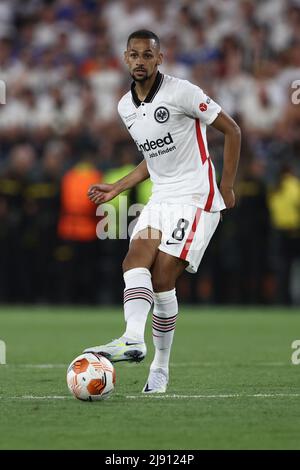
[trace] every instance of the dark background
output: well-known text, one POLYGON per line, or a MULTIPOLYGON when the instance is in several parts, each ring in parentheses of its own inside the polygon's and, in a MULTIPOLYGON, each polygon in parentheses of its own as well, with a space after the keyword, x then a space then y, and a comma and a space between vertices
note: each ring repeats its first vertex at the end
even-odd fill
MULTIPOLYGON (((181 300, 188 303, 229 304, 300 304, 300 104, 291 100, 300 96, 291 84, 300 78, 300 2, 277 0, 164 1, 160 0, 142 1, 131 0, 113 1, 73 0, 40 1, 2 0, 0 4, 0 79, 6 83, 6 104, 0 104, 0 303, 104 304, 121 302, 123 288, 121 261, 127 250, 128 240, 97 240, 96 225, 100 219, 85 195, 91 182, 105 181, 112 182, 128 173, 142 159, 117 114, 117 102, 128 89, 131 81, 121 59, 127 37, 132 31, 145 27, 161 36, 165 59, 162 72, 192 81, 200 86, 237 120, 242 129, 242 153, 236 188, 237 202, 236 209, 226 212, 196 275, 183 274, 177 287, 181 300)), ((219 178, 222 170, 223 136, 209 128, 208 137, 211 155, 219 178)), ((146 203, 151 187, 147 184, 128 192, 128 203, 146 203)))

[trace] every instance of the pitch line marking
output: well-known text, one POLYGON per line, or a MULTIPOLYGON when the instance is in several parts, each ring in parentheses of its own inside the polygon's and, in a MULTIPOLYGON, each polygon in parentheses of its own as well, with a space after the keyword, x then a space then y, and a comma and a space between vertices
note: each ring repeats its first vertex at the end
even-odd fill
POLYGON ((300 393, 258 393, 243 395, 245 394, 235 393, 234 394, 212 395, 165 395, 161 394, 137 395, 127 395, 126 398, 131 400, 142 399, 147 399, 151 398, 158 399, 188 399, 192 398, 199 399, 209 399, 214 398, 212 399, 233 398, 269 398, 292 397, 300 397, 300 393))
POLYGON ((11 364, 10 367, 14 367, 19 368, 17 367, 37 369, 63 368, 67 368, 68 366, 68 364, 54 364, 48 363, 50 364, 11 364))
MULTIPOLYGON (((276 367, 291 366, 290 362, 279 361, 277 362, 265 362, 249 363, 245 363, 239 362, 241 363, 221 362, 186 362, 170 363, 170 367, 185 367, 189 366, 194 367, 239 367, 276 367)), ((131 368, 135 366, 135 363, 123 363, 123 367, 131 368)))
MULTIPOLYGON (((222 362, 200 362, 186 363, 180 362, 178 363, 171 363, 170 366, 173 367, 184 367, 188 366, 195 367, 230 367, 234 367, 242 365, 247 367, 251 366, 260 367, 275 367, 290 366, 290 362, 268 362, 248 363, 242 364, 238 363, 222 362)), ((57 363, 59 364, 52 363, 44 364, 6 364, 6 367, 12 368, 16 368, 41 369, 67 368, 69 364, 57 363)), ((135 364, 124 363, 122 367, 126 366, 130 368, 135 364)))
MULTIPOLYGON (((206 394, 192 395, 170 394, 165 395, 163 394, 153 394, 127 395, 123 397, 119 395, 120 398, 125 398, 130 400, 139 399, 220 399, 243 398, 272 398, 295 397, 300 397, 300 393, 258 393, 254 394, 206 394)), ((21 396, 10 396, 8 397, 0 396, 0 399, 13 400, 56 400, 75 399, 70 395, 50 395, 42 396, 26 395, 21 396)))
POLYGON ((171 395, 158 394, 130 395, 126 396, 127 399, 151 399, 149 398, 158 399, 206 399, 241 398, 267 398, 290 397, 300 397, 300 393, 267 393, 265 394, 261 393, 256 394, 235 394, 203 395, 179 395, 175 394, 171 395))
POLYGON ((1 396, 0 399, 19 400, 57 400, 70 399, 72 398, 71 394, 70 396, 60 396, 56 395, 48 396, 37 396, 29 395, 26 395, 22 396, 15 396, 5 397, 1 396))

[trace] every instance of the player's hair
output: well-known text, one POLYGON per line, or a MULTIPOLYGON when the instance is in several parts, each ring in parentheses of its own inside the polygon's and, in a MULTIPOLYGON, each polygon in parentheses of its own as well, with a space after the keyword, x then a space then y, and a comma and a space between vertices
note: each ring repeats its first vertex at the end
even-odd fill
POLYGON ((127 41, 127 47, 128 47, 130 40, 135 38, 140 39, 153 39, 155 42, 158 48, 160 48, 160 41, 157 35, 151 31, 144 29, 140 29, 142 30, 138 30, 130 34, 127 41))

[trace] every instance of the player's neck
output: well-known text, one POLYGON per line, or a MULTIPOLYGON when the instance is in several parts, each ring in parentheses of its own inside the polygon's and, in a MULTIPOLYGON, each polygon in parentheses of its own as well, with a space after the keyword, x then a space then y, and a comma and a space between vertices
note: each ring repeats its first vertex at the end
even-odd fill
POLYGON ((155 81, 158 71, 158 70, 155 71, 151 77, 147 80, 143 82, 135 82, 135 90, 137 95, 140 100, 140 101, 144 101, 151 89, 155 81))

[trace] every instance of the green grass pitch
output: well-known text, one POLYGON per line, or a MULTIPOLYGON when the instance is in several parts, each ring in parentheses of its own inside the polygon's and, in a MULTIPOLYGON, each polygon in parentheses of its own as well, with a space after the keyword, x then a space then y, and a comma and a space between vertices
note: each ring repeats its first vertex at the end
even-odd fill
POLYGON ((67 366, 85 347, 109 341, 123 332, 123 315, 121 309, 103 308, 73 308, 27 307, 10 308, 0 307, 0 338, 7 344, 7 365, 0 365, 0 449, 105 449, 109 450, 202 449, 300 449, 300 365, 293 365, 291 361, 293 340, 300 339, 300 312, 295 309, 235 308, 191 308, 181 307, 176 330, 170 370, 170 384, 166 395, 145 396, 140 393, 148 374, 148 370, 153 354, 150 315, 147 326, 148 355, 144 362, 137 364, 116 363, 117 385, 111 398, 102 402, 79 402, 68 393, 65 379, 67 366))

